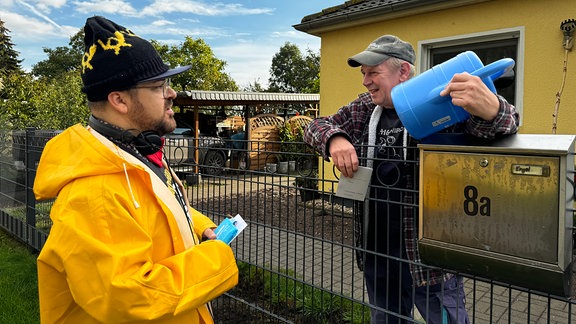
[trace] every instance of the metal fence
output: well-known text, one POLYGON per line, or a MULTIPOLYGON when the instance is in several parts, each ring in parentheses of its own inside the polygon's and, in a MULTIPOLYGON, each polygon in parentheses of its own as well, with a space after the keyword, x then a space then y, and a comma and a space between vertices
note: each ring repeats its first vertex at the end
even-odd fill
MULTIPOLYGON (((331 180, 335 170, 324 168, 314 153, 302 143, 298 143, 299 148, 289 153, 264 150, 260 152, 249 152, 245 148, 252 145, 231 146, 218 148, 225 154, 225 164, 214 173, 214 165, 197 163, 193 155, 177 164, 181 177, 187 180, 187 188, 192 206, 218 223, 230 215, 240 214, 248 223, 248 228, 231 244, 240 267, 240 281, 237 287, 212 302, 217 323, 369 323, 372 306, 368 299, 363 273, 356 266, 356 252, 372 253, 356 247, 354 241, 354 203, 334 196, 335 180, 331 180), (259 153, 269 156, 262 165, 251 165, 251 156, 259 153), (277 163, 292 160, 286 171, 277 163), (202 170, 211 170, 206 175, 202 170)), ((7 132, 1 133, 0 168, 0 226, 36 250, 41 250, 50 229, 49 211, 52 202, 36 202, 31 189, 38 159, 47 140, 58 132, 31 130, 15 133, 7 132)), ((571 323, 576 321, 576 310, 569 297, 557 296, 462 273, 465 279, 466 306, 471 323, 571 323)), ((413 308, 414 320, 406 318, 407 322, 424 323, 417 310, 413 308)), ((417 199, 403 205, 418 209, 417 199)), ((392 258, 402 262, 408 262, 405 258, 392 258)), ((167 148, 165 152, 175 152, 174 148, 167 148)), ((452 273, 451 269, 439 269, 447 273, 452 273)), ((415 159, 407 163, 418 164, 415 159)), ((428 271, 436 268, 424 266, 428 271)))

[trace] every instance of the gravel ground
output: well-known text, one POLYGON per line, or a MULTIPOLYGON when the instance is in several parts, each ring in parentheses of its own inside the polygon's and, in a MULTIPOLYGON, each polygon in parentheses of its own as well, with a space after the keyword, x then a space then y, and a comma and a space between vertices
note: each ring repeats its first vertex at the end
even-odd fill
POLYGON ((240 214, 245 220, 258 224, 263 224, 332 241, 347 244, 352 244, 353 227, 352 218, 352 208, 330 203, 322 199, 318 199, 302 202, 299 190, 293 187, 279 186, 270 186, 270 187, 242 193, 236 193, 206 194, 212 198, 193 199, 193 206, 200 210, 210 211, 215 214, 226 215, 240 214))

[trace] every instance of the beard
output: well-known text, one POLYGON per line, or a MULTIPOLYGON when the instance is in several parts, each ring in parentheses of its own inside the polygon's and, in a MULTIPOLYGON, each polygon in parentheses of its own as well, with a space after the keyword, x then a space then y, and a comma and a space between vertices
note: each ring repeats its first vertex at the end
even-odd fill
POLYGON ((176 127, 176 122, 173 115, 169 115, 165 112, 170 108, 170 100, 164 100, 163 114, 160 118, 149 113, 142 103, 138 98, 134 97, 134 106, 129 110, 130 119, 138 125, 140 131, 153 131, 162 136, 172 132, 176 127))

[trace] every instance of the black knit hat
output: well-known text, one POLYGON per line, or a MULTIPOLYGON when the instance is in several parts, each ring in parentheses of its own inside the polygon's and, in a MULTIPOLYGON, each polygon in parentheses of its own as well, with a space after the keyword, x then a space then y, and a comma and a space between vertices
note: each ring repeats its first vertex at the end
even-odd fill
POLYGON ((188 70, 192 66, 182 66, 170 70, 168 65, 164 64, 161 58, 150 42, 141 38, 126 28, 102 17, 96 16, 87 19, 84 29, 85 35, 84 39, 85 51, 82 61, 82 79, 84 84, 82 91, 86 94, 89 101, 98 101, 105 100, 110 92, 126 90, 134 86, 138 83, 163 79, 188 70))

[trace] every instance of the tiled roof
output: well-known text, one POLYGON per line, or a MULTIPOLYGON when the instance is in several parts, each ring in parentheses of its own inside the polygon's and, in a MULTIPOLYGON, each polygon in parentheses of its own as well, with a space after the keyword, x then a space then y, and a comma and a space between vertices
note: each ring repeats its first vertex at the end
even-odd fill
POLYGON ((194 90, 190 91, 183 91, 178 93, 177 97, 174 101, 174 106, 187 106, 238 105, 285 103, 318 103, 320 99, 319 94, 293 93, 276 93, 254 92, 240 92, 218 91, 209 91, 194 90))
POLYGON ((320 12, 305 16, 301 21, 301 23, 293 26, 297 30, 313 34, 316 30, 333 26, 343 23, 350 23, 362 19, 381 16, 384 14, 392 14, 402 12, 407 12, 411 9, 416 9, 428 7, 444 8, 460 5, 467 3, 486 1, 487 0, 349 0, 342 4, 324 9, 320 12))
POLYGON ((320 12, 306 16, 302 19, 301 23, 310 22, 316 20, 322 20, 342 16, 348 16, 368 11, 377 8, 409 2, 415 2, 410 0, 350 0, 342 4, 324 9, 320 12))

